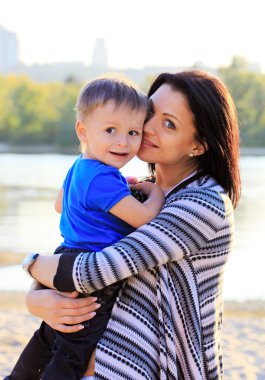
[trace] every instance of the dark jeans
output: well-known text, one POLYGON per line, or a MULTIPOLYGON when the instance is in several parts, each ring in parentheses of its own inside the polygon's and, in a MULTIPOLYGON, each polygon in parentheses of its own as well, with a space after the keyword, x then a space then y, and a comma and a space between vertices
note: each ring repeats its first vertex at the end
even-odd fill
MULTIPOLYGON (((23 351, 10 375, 3 380, 80 380, 84 373, 87 367, 88 361, 105 330, 111 314, 112 309, 119 291, 122 285, 122 281, 91 294, 91 296, 96 296, 101 306, 94 318, 88 321, 84 322, 84 329, 75 333, 61 333, 50 328, 44 321, 35 333, 23 351)), ((73 250, 67 249, 57 249, 54 253, 62 253, 73 252, 73 250)))

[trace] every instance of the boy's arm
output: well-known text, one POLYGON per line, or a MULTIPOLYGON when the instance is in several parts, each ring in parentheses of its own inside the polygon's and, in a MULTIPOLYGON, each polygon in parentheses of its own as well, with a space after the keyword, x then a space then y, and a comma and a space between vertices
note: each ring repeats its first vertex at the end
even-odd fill
POLYGON ((143 203, 140 202, 132 196, 126 196, 112 207, 109 212, 136 228, 137 228, 147 223, 155 217, 157 216, 165 202, 164 194, 158 185, 150 182, 143 182, 132 187, 138 190, 142 190, 149 198, 143 203))
POLYGON ((55 202, 54 206, 56 211, 61 214, 62 210, 63 194, 63 188, 61 188, 59 192, 55 201, 55 202))

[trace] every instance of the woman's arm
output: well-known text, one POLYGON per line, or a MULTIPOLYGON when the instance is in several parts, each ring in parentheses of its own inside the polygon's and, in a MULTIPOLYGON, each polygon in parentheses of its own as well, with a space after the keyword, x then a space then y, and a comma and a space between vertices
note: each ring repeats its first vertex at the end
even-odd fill
MULTIPOLYGON (((62 255, 60 254, 56 254, 58 255, 48 256, 39 256, 32 266, 30 267, 29 271, 33 278, 37 280, 40 283, 51 289, 56 289, 53 283, 54 276, 57 271, 59 260, 62 255)), ((73 292, 76 289, 72 289, 73 292)))
POLYGON ((114 245, 106 248, 101 252, 61 255, 59 263, 51 264, 51 270, 49 260, 54 261, 54 257, 39 257, 33 266, 38 265, 40 270, 31 273, 39 280, 44 272, 48 273, 50 283, 46 286, 53 285, 52 279, 55 274, 54 285, 58 290, 65 291, 77 290, 80 292, 89 293, 136 274, 171 261, 181 260, 185 256, 192 256, 200 253, 200 248, 206 245, 210 240, 215 238, 217 233, 221 228, 229 243, 230 227, 229 218, 224 219, 226 212, 223 199, 217 192, 200 189, 196 190, 183 191, 168 202, 159 215, 153 220, 114 245))

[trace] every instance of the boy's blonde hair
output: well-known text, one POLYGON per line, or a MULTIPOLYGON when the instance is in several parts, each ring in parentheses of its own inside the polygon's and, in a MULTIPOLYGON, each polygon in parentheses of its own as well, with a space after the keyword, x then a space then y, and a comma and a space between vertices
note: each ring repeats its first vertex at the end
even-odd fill
POLYGON ((83 121, 89 113, 90 114, 96 107, 104 105, 108 100, 113 100, 118 108, 122 104, 129 106, 133 110, 138 110, 144 108, 148 111, 148 101, 147 97, 130 83, 124 79, 114 78, 99 78, 88 83, 82 88, 77 99, 75 110, 76 110, 76 119, 83 121))

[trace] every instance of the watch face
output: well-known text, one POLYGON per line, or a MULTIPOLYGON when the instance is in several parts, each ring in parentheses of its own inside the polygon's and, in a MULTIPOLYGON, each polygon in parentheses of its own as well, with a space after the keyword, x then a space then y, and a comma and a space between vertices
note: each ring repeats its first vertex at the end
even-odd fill
POLYGON ((22 264, 25 266, 29 265, 33 260, 34 262, 34 255, 36 254, 30 254, 26 256, 25 259, 24 259, 22 264))
POLYGON ((31 266, 35 261, 39 255, 38 253, 32 253, 27 256, 26 257, 23 261, 22 264, 22 268, 32 277, 29 271, 29 270, 31 266))

